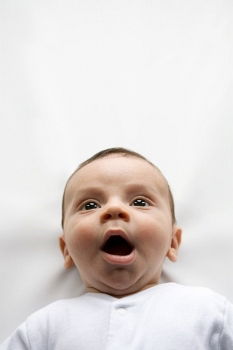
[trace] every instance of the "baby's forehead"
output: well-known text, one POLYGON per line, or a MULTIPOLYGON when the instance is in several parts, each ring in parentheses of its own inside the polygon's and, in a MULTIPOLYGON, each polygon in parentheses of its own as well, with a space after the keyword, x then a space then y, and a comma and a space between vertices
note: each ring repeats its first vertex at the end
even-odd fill
POLYGON ((131 184, 143 184, 146 188, 146 185, 156 188, 161 194, 168 195, 168 184, 166 179, 160 170, 154 165, 146 160, 137 157, 131 156, 124 157, 119 155, 112 155, 110 156, 95 160, 92 162, 75 171, 67 182, 66 191, 66 198, 69 198, 84 187, 92 186, 93 182, 101 184, 107 184, 109 180, 116 184, 120 183, 131 184))

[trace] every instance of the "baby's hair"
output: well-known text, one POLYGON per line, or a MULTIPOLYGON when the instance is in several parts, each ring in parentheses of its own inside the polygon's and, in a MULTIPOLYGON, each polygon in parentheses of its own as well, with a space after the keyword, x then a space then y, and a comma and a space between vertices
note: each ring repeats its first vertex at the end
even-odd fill
POLYGON ((175 210, 175 208, 173 196, 169 185, 168 182, 165 177, 157 166, 156 166, 146 158, 140 154, 131 150, 121 147, 114 147, 116 148, 111 148, 105 149, 95 154, 80 164, 76 170, 71 174, 66 183, 65 188, 63 193, 62 204, 62 219, 61 224, 63 229, 64 224, 65 210, 65 197, 67 186, 72 177, 82 168, 92 162, 98 159, 106 157, 109 155, 115 154, 119 154, 126 157, 130 156, 142 159, 153 166, 162 176, 164 179, 168 187, 169 196, 169 200, 171 211, 173 224, 176 223, 175 210))

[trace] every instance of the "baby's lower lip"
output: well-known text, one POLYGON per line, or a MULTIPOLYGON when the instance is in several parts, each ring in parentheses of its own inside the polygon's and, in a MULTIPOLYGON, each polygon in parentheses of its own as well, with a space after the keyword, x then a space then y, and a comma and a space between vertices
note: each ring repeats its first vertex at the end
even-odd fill
POLYGON ((110 254, 106 252, 103 251, 101 252, 104 260, 108 263, 114 265, 128 265, 133 263, 135 259, 136 255, 135 249, 133 249, 131 253, 127 255, 116 255, 110 254))

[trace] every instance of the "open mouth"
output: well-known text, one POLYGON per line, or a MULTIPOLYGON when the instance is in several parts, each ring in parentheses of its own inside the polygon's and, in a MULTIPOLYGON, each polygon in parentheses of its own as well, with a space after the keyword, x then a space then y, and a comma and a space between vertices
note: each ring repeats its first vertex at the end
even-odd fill
POLYGON ((101 250, 109 254, 113 255, 124 256, 128 255, 133 251, 134 247, 125 239, 119 235, 113 235, 109 237, 102 247, 101 250))

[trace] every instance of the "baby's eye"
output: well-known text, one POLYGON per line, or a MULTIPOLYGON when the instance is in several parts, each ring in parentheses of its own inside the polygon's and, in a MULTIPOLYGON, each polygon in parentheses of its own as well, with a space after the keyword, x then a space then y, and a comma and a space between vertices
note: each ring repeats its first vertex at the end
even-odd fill
POLYGON ((91 201, 84 203, 80 208, 80 210, 89 210, 93 209, 100 208, 100 205, 97 203, 93 201, 91 201))
POLYGON ((146 207, 150 205, 148 201, 144 200, 145 199, 137 198, 139 199, 135 199, 132 203, 131 205, 134 206, 139 206, 146 207))

